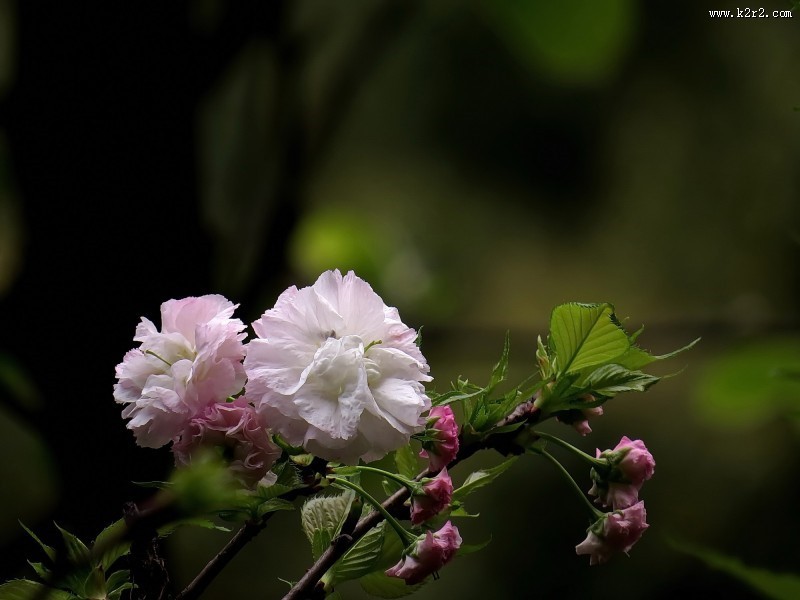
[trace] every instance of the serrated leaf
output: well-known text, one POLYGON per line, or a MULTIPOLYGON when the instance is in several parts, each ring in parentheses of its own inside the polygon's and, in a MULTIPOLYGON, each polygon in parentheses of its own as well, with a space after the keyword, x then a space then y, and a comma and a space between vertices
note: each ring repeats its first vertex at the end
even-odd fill
POLYGON ((555 370, 560 374, 574 372, 589 366, 601 364, 612 360, 622 355, 629 350, 631 344, 629 339, 617 320, 612 305, 608 303, 592 304, 568 303, 556 307, 551 315, 550 328, 550 343, 556 358, 555 370))
POLYGON ((127 554, 130 550, 130 541, 124 541, 124 536, 127 530, 124 520, 120 519, 105 528, 97 537, 92 547, 92 552, 96 559, 99 553, 100 564, 106 572, 118 559, 127 554))
POLYGON ((393 599, 405 597, 417 591, 427 583, 427 579, 415 585, 407 585, 403 579, 395 577, 389 577, 382 571, 374 571, 358 579, 362 589, 367 593, 375 597, 387 599, 393 599))
POLYGON ((701 560, 707 564, 710 568, 719 570, 745 583, 765 596, 774 600, 795 600, 800 597, 800 575, 787 573, 778 573, 765 569, 746 566, 739 560, 705 548, 685 543, 670 541, 671 545, 678 550, 701 560))
POLYGON ((39 578, 46 581, 49 580, 50 574, 50 570, 45 567, 42 563, 36 562, 28 561, 28 564, 32 567, 39 578))
POLYGON ((47 556, 51 561, 55 561, 56 552, 51 546, 44 544, 38 536, 30 529, 26 526, 20 521, 19 522, 20 525, 28 534, 43 550, 47 556))
POLYGON ((587 391, 603 397, 612 397, 620 393, 630 391, 637 391, 642 392, 659 381, 661 378, 639 371, 631 371, 617 364, 609 364, 596 369, 587 377, 582 386, 587 391))
POLYGON ((421 469, 420 467, 417 453, 412 449, 410 443, 395 451, 394 456, 396 466, 398 470, 399 474, 409 479, 414 479, 419 473, 421 469))
POLYGON ((355 494, 350 490, 338 495, 328 496, 316 496, 306 501, 301 509, 301 525, 312 547, 312 556, 315 561, 326 550, 338 532, 348 513, 355 494))
MULTIPOLYGON (((631 346, 627 352, 618 359, 614 362, 631 370, 638 370, 654 362, 671 358, 694 347, 701 339, 698 338, 688 344, 674 351, 661 355, 652 355, 647 351, 637 346, 631 346)), ((631 342, 635 339, 632 335, 631 342)))
POLYGON ((91 555, 87 546, 73 534, 62 528, 57 523, 56 526, 61 534, 67 554, 68 560, 74 564, 82 564, 89 565, 91 555))
POLYGON ((381 522, 360 539, 333 567, 330 572, 330 584, 335 586, 340 583, 356 579, 372 571, 381 555, 383 545, 385 526, 385 522, 381 522))
POLYGON ((43 584, 29 580, 17 579, 0 585, 0 600, 73 600, 75 596, 66 591, 49 588, 43 584))
POLYGON ((507 375, 510 349, 510 335, 508 330, 505 335, 504 344, 500 359, 494 366, 490 378, 489 383, 486 388, 487 393, 495 387, 506 379, 507 375))
POLYGON ((487 469, 476 471, 469 475, 462 486, 453 492, 453 499, 461 501, 471 493, 478 489, 487 485, 512 466, 518 457, 515 456, 508 459, 494 467, 487 469))

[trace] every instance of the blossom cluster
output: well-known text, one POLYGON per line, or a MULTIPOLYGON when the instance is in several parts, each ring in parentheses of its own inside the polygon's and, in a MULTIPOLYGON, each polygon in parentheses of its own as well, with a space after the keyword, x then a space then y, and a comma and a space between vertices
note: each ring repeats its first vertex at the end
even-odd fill
POLYGON ((221 296, 211 295, 166 301, 161 307, 161 329, 143 317, 134 338, 141 345, 127 353, 116 369, 115 401, 125 406, 122 414, 140 446, 158 448, 171 443, 177 464, 186 464, 197 449, 210 446, 227 448, 234 458, 233 468, 250 486, 265 475, 280 453, 271 436, 278 433, 286 442, 328 460, 350 464, 374 460, 408 443, 410 436, 423 428, 430 405, 422 383, 430 381, 428 364, 415 343, 416 332, 401 321, 397 309, 386 305, 367 283, 351 272, 344 276, 337 270, 323 273, 313 285, 299 290, 292 286, 252 325, 257 337, 245 344, 244 324, 232 315, 237 306, 221 296))
POLYGON ((649 526, 646 521, 646 511, 643 502, 639 500, 638 495, 644 482, 652 477, 655 467, 655 461, 643 442, 623 437, 614 449, 604 451, 596 450, 596 456, 600 464, 591 470, 592 486, 588 493, 597 497, 595 502, 603 506, 612 508, 612 512, 603 515, 589 528, 587 538, 575 548, 578 555, 589 554, 591 565, 604 563, 614 554, 620 552, 627 553, 649 526))
MULTIPOLYGON (((133 339, 140 344, 126 354, 116 369, 115 400, 123 406, 122 415, 140 447, 158 448, 169 444, 177 466, 188 466, 201 452, 218 451, 240 482, 249 489, 273 483, 280 469, 273 469, 286 449, 304 451, 332 464, 324 474, 334 484, 357 491, 377 504, 357 483, 338 475, 344 469, 377 470, 406 486, 412 534, 383 511, 406 545, 398 563, 384 572, 413 585, 434 574, 455 556, 462 542, 458 528, 448 520, 463 497, 455 490, 448 468, 475 451, 474 439, 485 449, 492 430, 477 431, 475 421, 464 421, 464 439, 474 444, 459 455, 461 439, 456 414, 447 403, 433 407, 424 385, 432 379, 414 330, 403 323, 396 308, 387 306, 366 282, 350 271, 344 276, 337 270, 324 272, 313 285, 300 289, 292 285, 251 325, 255 336, 246 342, 245 324, 233 314, 238 306, 218 294, 163 302, 160 328, 143 316, 133 339), (358 463, 374 461, 409 444, 413 435, 422 445, 419 456, 428 461, 424 472, 412 480, 358 463)), ((601 564, 618 552, 627 553, 647 528, 645 507, 638 495, 644 482, 654 476, 655 462, 642 441, 623 437, 616 447, 592 457, 563 442, 593 464, 591 496, 610 512, 602 513, 583 497, 596 519, 575 552, 590 555, 590 564, 601 564)), ((520 426, 537 420, 544 410, 534 397, 486 420, 491 428, 497 423, 510 447, 526 436, 520 426)), ((582 436, 592 432, 588 421, 604 411, 594 394, 586 393, 561 410, 553 410, 550 415, 573 426, 582 436)), ((554 371, 548 367, 543 373, 547 392, 556 389, 554 371)), ((542 345, 540 363, 552 366, 542 345)), ((477 390, 463 396, 469 398, 486 390, 477 390)))

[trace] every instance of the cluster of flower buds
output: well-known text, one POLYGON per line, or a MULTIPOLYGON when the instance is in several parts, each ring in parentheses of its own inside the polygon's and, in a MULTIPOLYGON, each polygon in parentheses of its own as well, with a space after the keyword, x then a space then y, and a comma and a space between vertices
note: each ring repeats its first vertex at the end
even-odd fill
POLYGON ((614 449, 602 451, 596 450, 596 458, 602 462, 593 467, 590 474, 593 482, 588 494, 596 496, 595 502, 606 507, 610 507, 612 511, 599 518, 588 530, 587 538, 575 548, 578 555, 590 554, 590 565, 605 563, 613 554, 620 552, 628 552, 648 527, 644 503, 637 497, 644 482, 653 476, 655 468, 655 461, 643 442, 623 437, 614 449))

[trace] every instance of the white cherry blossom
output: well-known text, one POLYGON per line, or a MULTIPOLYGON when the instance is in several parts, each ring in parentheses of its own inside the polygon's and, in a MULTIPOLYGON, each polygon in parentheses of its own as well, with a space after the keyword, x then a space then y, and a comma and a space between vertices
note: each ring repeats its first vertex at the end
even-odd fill
POLYGON ((420 430, 425 421, 420 416, 431 407, 422 382, 430 381, 429 368, 415 341, 416 332, 401 322, 397 309, 386 306, 370 286, 351 271, 345 277, 337 270, 323 273, 313 285, 299 290, 293 286, 280 295, 274 308, 268 310, 252 325, 258 337, 249 343, 245 365, 248 379, 246 395, 276 431, 289 442, 325 459, 353 464, 360 460, 375 460, 408 443, 410 435, 420 430))

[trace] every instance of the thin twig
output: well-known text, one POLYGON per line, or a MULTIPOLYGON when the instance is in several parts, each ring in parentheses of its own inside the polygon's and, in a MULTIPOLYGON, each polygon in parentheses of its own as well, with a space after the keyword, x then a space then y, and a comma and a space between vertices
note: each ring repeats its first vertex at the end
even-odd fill
POLYGON ((228 563, 235 557, 242 548, 260 533, 273 513, 267 513, 263 518, 257 521, 247 521, 228 542, 217 555, 212 558, 189 585, 176 596, 176 600, 193 600, 199 597, 228 563))

